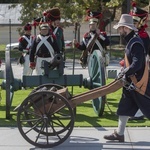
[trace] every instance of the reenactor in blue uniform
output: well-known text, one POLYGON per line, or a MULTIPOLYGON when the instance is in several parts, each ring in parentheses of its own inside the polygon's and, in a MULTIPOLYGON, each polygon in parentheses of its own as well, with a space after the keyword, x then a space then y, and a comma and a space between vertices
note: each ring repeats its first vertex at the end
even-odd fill
POLYGON ((36 37, 33 42, 31 49, 30 56, 30 68, 35 69, 37 75, 43 75, 44 71, 44 69, 42 67, 42 61, 46 61, 50 62, 54 57, 55 54, 60 53, 60 51, 57 44, 56 37, 55 35, 48 31, 50 30, 49 25, 50 24, 45 23, 41 23, 39 26, 40 32, 36 37))
MULTIPOLYGON (((138 29, 138 33, 137 33, 140 37, 142 40, 144 44, 145 50, 147 57, 148 61, 149 60, 150 50, 150 38, 146 30, 147 24, 146 24, 148 17, 148 12, 144 10, 143 10, 140 8, 136 7, 136 3, 134 1, 132 4, 133 8, 130 13, 130 14, 133 18, 134 24, 137 29, 138 29)), ((143 120, 144 118, 144 116, 140 109, 139 109, 135 115, 134 117, 130 117, 130 120, 143 120)))
POLYGON ((22 53, 22 57, 21 58, 25 61, 21 62, 23 63, 23 75, 30 75, 32 74, 32 70, 29 66, 30 62, 29 59, 29 55, 31 47, 33 41, 33 37, 34 38, 31 34, 32 27, 31 24, 27 23, 24 27, 24 35, 19 38, 19 51, 23 52, 22 53))
POLYGON ((150 87, 150 83, 148 80, 148 67, 146 59, 146 55, 144 45, 141 39, 135 32, 139 31, 135 28, 135 27, 133 23, 133 19, 131 15, 127 14, 122 14, 122 15, 117 25, 114 26, 114 28, 119 30, 120 34, 125 36, 125 40, 127 43, 127 45, 125 49, 125 67, 119 75, 118 78, 124 77, 126 81, 131 85, 127 87, 123 87, 122 97, 121 98, 118 107, 117 114, 119 117, 118 126, 117 130, 115 130, 113 134, 109 135, 105 135, 104 138, 108 140, 115 140, 120 142, 124 142, 125 140, 124 133, 127 121, 128 121, 129 117, 130 116, 134 116, 139 108, 145 116, 149 119, 150 119, 150 110, 149 112, 150 106, 150 91, 149 93, 150 87))
MULTIPOLYGON (((81 43, 77 42, 77 41, 75 38, 73 42, 74 42, 76 48, 83 51, 87 51, 88 49, 88 55, 93 54, 91 53, 95 50, 99 50, 102 51, 102 54, 104 58, 106 53, 105 49, 106 51, 106 45, 107 47, 110 43, 110 42, 106 34, 106 32, 102 31, 100 31, 99 27, 100 21, 99 23, 100 19, 98 18, 100 18, 102 14, 98 12, 89 12, 89 32, 85 33, 85 36, 84 34, 83 39, 81 43)), ((83 58, 84 60, 84 54, 82 59, 82 55, 81 58, 81 63, 83 58)), ((105 61, 106 65, 108 65, 107 62, 106 63, 105 61)))

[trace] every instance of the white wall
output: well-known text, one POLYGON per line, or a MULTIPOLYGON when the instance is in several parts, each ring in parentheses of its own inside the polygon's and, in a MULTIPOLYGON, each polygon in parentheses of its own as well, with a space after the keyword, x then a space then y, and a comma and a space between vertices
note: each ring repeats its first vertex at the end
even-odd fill
MULTIPOLYGON (((10 33, 9 26, 0 26, 0 44, 6 44, 10 43, 10 33)), ((74 32, 74 26, 72 26, 64 28, 64 34, 65 40, 71 40, 71 41, 73 40, 75 35, 74 32)), ((11 41, 14 42, 18 42, 19 36, 17 29, 18 28, 20 28, 20 26, 11 26, 11 41)), ((88 23, 83 23, 81 24, 80 33, 80 42, 82 39, 84 34, 89 31, 89 28, 88 23)), ((117 22, 113 22, 112 24, 111 22, 111 27, 109 24, 108 27, 106 29, 107 34, 110 34, 110 32, 113 33, 117 33, 117 30, 113 29, 113 25, 117 22)), ((39 31, 38 28, 38 26, 36 31, 37 35, 39 31)), ((147 31, 150 31, 150 28, 147 28, 147 31)), ((150 27, 150 22, 148 24, 150 27)), ((78 40, 78 37, 77 38, 78 40)))

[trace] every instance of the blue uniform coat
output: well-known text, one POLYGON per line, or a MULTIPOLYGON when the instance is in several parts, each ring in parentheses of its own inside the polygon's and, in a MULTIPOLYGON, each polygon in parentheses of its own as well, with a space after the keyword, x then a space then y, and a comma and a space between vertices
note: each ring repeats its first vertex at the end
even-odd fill
MULTIPOLYGON (((126 54, 130 64, 129 69, 126 73, 126 77, 127 81, 131 82, 130 78, 128 77, 131 75, 135 75, 138 81, 142 78, 144 71, 145 67, 145 63, 146 55, 143 43, 140 38, 135 35, 134 31, 133 31, 125 37, 126 42, 128 43, 125 51, 126 54), (135 37, 135 40, 130 40, 134 38, 132 37, 135 37), (130 46, 128 46, 129 42, 130 44, 130 46)), ((137 92, 133 90, 130 91, 123 87, 123 91, 122 94, 118 107, 117 113, 118 115, 129 116, 134 116, 138 109, 140 108, 143 113, 146 117, 150 119, 150 99, 145 96, 140 94, 137 92)), ((147 91, 150 91, 150 83, 148 83, 146 93, 150 98, 150 92, 147 91)))

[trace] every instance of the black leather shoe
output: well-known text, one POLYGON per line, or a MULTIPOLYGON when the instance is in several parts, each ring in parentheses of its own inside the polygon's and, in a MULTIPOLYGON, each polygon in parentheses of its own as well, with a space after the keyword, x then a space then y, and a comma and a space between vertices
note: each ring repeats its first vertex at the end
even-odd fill
POLYGON ((116 140, 120 142, 124 142, 124 135, 118 135, 116 131, 114 131, 114 133, 110 135, 106 135, 105 134, 104 139, 113 141, 116 140))
POLYGON ((129 120, 144 120, 144 116, 140 116, 138 117, 130 117, 129 120))

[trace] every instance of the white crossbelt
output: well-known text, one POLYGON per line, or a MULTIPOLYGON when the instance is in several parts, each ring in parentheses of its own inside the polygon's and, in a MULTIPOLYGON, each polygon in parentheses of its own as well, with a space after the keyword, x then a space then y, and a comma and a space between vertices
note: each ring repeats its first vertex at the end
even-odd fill
POLYGON ((50 36, 51 35, 47 36, 44 36, 44 37, 40 35, 38 35, 37 38, 39 37, 41 40, 38 44, 36 48, 36 54, 41 46, 42 45, 44 44, 47 48, 51 55, 51 57, 54 57, 54 50, 52 46, 51 45, 47 40, 50 36))
MULTIPOLYGON (((99 41, 96 39, 95 42, 101 52, 104 51, 104 50, 99 41)), ((91 36, 90 41, 89 39, 87 46, 85 43, 86 43, 84 38, 83 41, 86 46, 87 48, 89 44, 90 44, 94 37, 94 36, 95 35, 90 33, 91 36)))
POLYGON ((57 30, 58 32, 58 27, 56 28, 55 29, 53 32, 56 36, 57 30))
POLYGON ((87 48, 93 39, 95 37, 93 36, 95 35, 90 33, 91 37, 86 46, 85 42, 85 38, 83 41, 87 48))
POLYGON ((99 41, 96 39, 95 43, 96 43, 99 49, 103 54, 104 50, 99 41))
POLYGON ((28 44, 26 48, 28 48, 28 50, 31 46, 32 41, 32 37, 31 35, 29 40, 25 35, 21 36, 26 40, 28 44))

